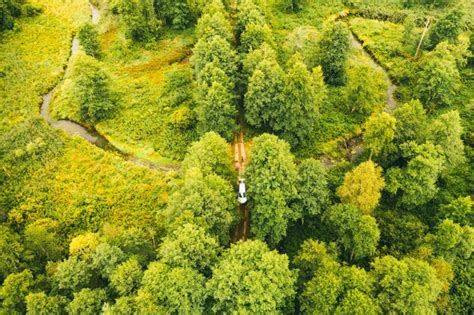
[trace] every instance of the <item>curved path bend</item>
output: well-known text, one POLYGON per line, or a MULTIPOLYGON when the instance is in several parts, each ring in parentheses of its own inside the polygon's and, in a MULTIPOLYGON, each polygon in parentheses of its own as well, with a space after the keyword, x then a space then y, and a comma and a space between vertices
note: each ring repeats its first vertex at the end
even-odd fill
MULTIPOLYGON (((102 149, 116 153, 125 159, 137 165, 146 167, 152 169, 163 171, 170 171, 178 169, 174 166, 167 166, 159 165, 151 161, 133 156, 122 151, 111 143, 94 129, 88 128, 78 123, 68 120, 57 120, 51 117, 49 110, 54 91, 61 83, 60 81, 56 86, 51 89, 47 94, 43 96, 43 100, 41 105, 40 112, 41 116, 55 129, 60 129, 71 135, 77 135, 92 144, 102 149)), ((80 44, 78 38, 75 36, 72 40, 70 53, 65 70, 65 72, 68 71, 68 65, 71 57, 77 54, 80 48, 80 44)), ((91 11, 91 22, 96 25, 99 23, 100 17, 100 13, 97 7, 90 3, 89 4, 91 11)))

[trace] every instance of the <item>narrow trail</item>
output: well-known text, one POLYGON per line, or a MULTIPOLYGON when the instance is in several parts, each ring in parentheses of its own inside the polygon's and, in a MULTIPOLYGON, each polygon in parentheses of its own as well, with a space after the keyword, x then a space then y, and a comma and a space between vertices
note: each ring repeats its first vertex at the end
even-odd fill
MULTIPOLYGON (((139 158, 126 153, 122 151, 111 143, 105 137, 101 135, 94 129, 88 128, 78 123, 68 120, 57 120, 51 117, 49 109, 54 91, 62 82, 62 80, 46 94, 43 96, 43 100, 41 104, 40 111, 41 116, 55 129, 60 129, 72 136, 77 135, 92 144, 104 150, 116 153, 125 159, 137 165, 160 171, 168 171, 177 170, 177 166, 169 166, 159 165, 151 161, 139 158)), ((66 64, 65 73, 68 71, 68 66, 72 57, 78 53, 80 49, 80 44, 78 38, 75 36, 72 40, 70 54, 66 64)), ((91 22, 95 25, 99 23, 100 19, 100 13, 97 7, 90 3, 89 4, 91 11, 91 22)))
MULTIPOLYGON (((244 240, 245 241, 248 237, 250 230, 250 211, 247 204, 239 204, 239 210, 240 222, 236 225, 233 237, 233 241, 234 243, 240 240, 244 240)), ((234 159, 236 169, 238 172, 238 178, 241 179, 244 173, 245 165, 247 161, 247 156, 245 150, 245 146, 242 128, 239 135, 236 139, 233 145, 234 159)))

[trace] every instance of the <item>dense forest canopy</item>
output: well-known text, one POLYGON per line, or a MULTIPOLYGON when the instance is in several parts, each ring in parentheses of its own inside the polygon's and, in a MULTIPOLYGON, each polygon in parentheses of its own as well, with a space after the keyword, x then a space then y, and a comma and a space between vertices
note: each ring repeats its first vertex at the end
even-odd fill
POLYGON ((474 312, 474 126, 474 3, 467 0, 208 0, 0 0, 0 314, 439 314, 470 314, 474 312))

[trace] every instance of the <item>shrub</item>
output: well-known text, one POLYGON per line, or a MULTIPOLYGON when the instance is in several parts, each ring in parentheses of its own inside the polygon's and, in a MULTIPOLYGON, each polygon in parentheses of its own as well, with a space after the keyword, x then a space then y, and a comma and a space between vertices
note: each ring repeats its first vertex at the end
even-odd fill
POLYGON ((78 33, 78 38, 86 54, 96 58, 100 57, 100 47, 98 39, 98 33, 95 27, 92 24, 88 23, 81 27, 78 33))

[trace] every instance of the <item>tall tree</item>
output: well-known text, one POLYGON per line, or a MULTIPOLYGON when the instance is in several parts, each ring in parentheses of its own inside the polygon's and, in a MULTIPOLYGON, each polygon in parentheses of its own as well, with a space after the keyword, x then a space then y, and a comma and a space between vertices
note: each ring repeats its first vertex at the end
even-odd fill
POLYGON ((219 244, 217 240, 206 234, 205 229, 191 224, 184 224, 171 235, 164 238, 158 250, 158 256, 161 262, 163 262, 172 267, 190 267, 199 271, 202 272, 210 271, 210 267, 216 262, 219 248, 219 244))
POLYGON ((207 39, 199 39, 194 48, 192 57, 190 58, 190 62, 193 67, 195 76, 197 76, 207 64, 216 60, 220 68, 225 72, 228 77, 233 78, 237 77, 237 64, 238 58, 236 53, 229 42, 219 35, 217 35, 207 39))
POLYGON ((68 301, 66 297, 60 296, 49 296, 44 292, 38 292, 34 293, 30 293, 25 297, 26 305, 26 314, 36 314, 40 315, 55 314, 63 314, 65 311, 65 307, 68 301))
POLYGON ((213 269, 212 277, 206 285, 212 298, 212 310, 217 313, 278 313, 290 303, 296 293, 294 288, 296 276, 289 268, 288 257, 275 251, 270 251, 264 242, 249 240, 234 244, 224 253, 221 260, 213 269))
POLYGON ((199 141, 193 143, 189 149, 182 164, 183 173, 194 167, 199 168, 205 176, 206 175, 215 174, 226 179, 231 180, 234 174, 233 167, 233 159, 231 149, 228 143, 220 136, 214 132, 209 132, 202 136, 199 141))
POLYGON ((248 184, 248 195, 250 199, 250 207, 252 210, 252 232, 258 239, 267 240, 270 244, 275 245, 286 235, 286 231, 289 220, 297 218, 298 214, 288 206, 289 201, 296 197, 296 185, 297 173, 293 156, 290 152, 288 144, 274 135, 264 134, 254 139, 254 144, 248 165, 245 172, 248 184))
POLYGON ((197 24, 196 28, 196 32, 197 36, 201 39, 208 40, 215 36, 219 36, 223 38, 229 42, 232 42, 233 36, 231 25, 224 12, 216 11, 218 12, 207 13, 200 17, 197 24))
POLYGON ((458 36, 462 29, 464 23, 463 18, 465 14, 461 6, 456 6, 448 11, 443 15, 434 24, 431 28, 429 34, 429 46, 432 48, 436 47, 436 45, 445 40, 452 42, 456 41, 458 36))
POLYGON ((330 192, 328 188, 327 176, 326 171, 320 161, 311 158, 301 162, 298 166, 298 178, 296 186, 298 192, 298 196, 296 201, 292 207, 297 209, 301 214, 302 217, 313 216, 319 215, 329 204, 329 200, 330 192))
POLYGON ((155 39, 159 36, 162 26, 162 22, 156 17, 154 0, 120 0, 115 2, 111 12, 118 13, 120 16, 121 23, 126 29, 126 33, 129 38, 135 41, 139 41, 146 42, 155 39))
POLYGON ((327 223, 334 229, 336 237, 336 242, 341 246, 349 260, 359 259, 376 255, 378 242, 380 238, 380 232, 375 218, 368 215, 362 215, 359 209, 352 205, 337 204, 331 207, 325 214, 324 218, 327 223))
POLYGON ((198 225, 206 228, 210 234, 218 237, 222 244, 226 244, 229 240, 229 232, 230 228, 236 219, 236 201, 231 183, 213 174, 204 176, 200 170, 196 168, 192 168, 186 172, 184 179, 184 184, 175 191, 170 197, 168 208, 168 213, 171 219, 175 219, 187 212, 193 214, 198 225))
POLYGON ((445 160, 444 169, 452 169, 459 165, 465 161, 464 146, 461 136, 463 132, 461 124, 461 119, 457 110, 441 114, 430 126, 429 130, 430 130, 428 139, 441 146, 445 160))
POLYGON ((253 24, 253 23, 246 26, 245 31, 241 34, 240 41, 240 48, 242 52, 246 53, 252 50, 259 48, 263 43, 267 43, 270 45, 274 45, 273 37, 271 28, 266 24, 260 25, 262 24, 253 24))
POLYGON ((388 79, 382 70, 375 69, 367 60, 365 63, 359 62, 351 62, 347 68, 347 84, 344 90, 344 96, 346 100, 347 107, 351 112, 355 112, 367 115, 379 112, 383 109, 387 96, 388 79))
POLYGON ((100 44, 98 40, 98 32, 94 25, 89 23, 84 24, 79 30, 78 34, 78 38, 82 47, 83 47, 87 55, 97 58, 99 58, 101 54, 100 48, 100 44))
POLYGON ((419 70, 416 77, 415 91, 423 104, 431 109, 444 106, 449 106, 452 102, 460 86, 460 76, 455 59, 451 54, 451 53, 442 47, 439 47, 434 50, 424 55, 419 64, 419 70))
POLYGON ((75 315, 79 315, 84 314, 91 315, 100 313, 103 305, 107 298, 106 290, 102 289, 92 289, 86 288, 78 292, 74 293, 74 297, 67 307, 68 314, 75 315))
POLYGON ((395 136, 396 126, 396 119, 392 116, 384 111, 380 113, 375 113, 370 116, 366 122, 364 126, 365 130, 364 135, 364 143, 370 150, 370 155, 376 157, 384 153, 389 153, 393 151, 394 147, 392 142, 395 136))
POLYGON ((149 293, 153 304, 163 307, 167 313, 202 313, 204 310, 204 303, 206 298, 205 277, 195 270, 189 267, 184 268, 180 267, 172 268, 160 262, 152 262, 148 267, 144 274, 142 282, 141 293, 149 293))
POLYGON ((248 25, 252 24, 257 25, 265 25, 265 17, 261 9, 255 4, 253 0, 244 0, 240 2, 237 8, 238 9, 237 14, 237 18, 236 31, 239 36, 244 32, 248 25))
POLYGON ((66 73, 66 79, 72 80, 72 90, 64 97, 70 97, 78 103, 80 108, 80 118, 85 121, 93 124, 110 117, 114 113, 117 106, 114 97, 111 87, 111 79, 108 73, 102 69, 101 64, 96 59, 81 52, 79 52, 73 59, 70 73, 66 73))
POLYGON ((131 257, 126 261, 117 266, 111 274, 110 279, 110 285, 119 295, 124 296, 131 295, 139 288, 143 274, 141 266, 139 262, 135 257, 131 257))
POLYGON ((386 176, 387 180, 386 190, 395 195, 399 190, 401 193, 401 203, 408 206, 421 205, 431 200, 435 195, 438 190, 436 183, 440 174, 444 162, 441 148, 429 142, 419 145, 414 142, 408 142, 400 146, 404 156, 408 161, 405 168, 394 167, 389 169, 386 176))
POLYGON ((294 147, 302 147, 309 144, 312 139, 317 124, 319 112, 319 107, 322 100, 313 88, 314 87, 313 78, 303 62, 300 55, 296 54, 288 62, 288 71, 285 81, 284 95, 285 99, 281 108, 278 113, 278 119, 274 128, 280 133, 282 138, 286 140, 294 147))
POLYGON ((375 292, 380 305, 384 313, 416 313, 431 314, 436 313, 434 303, 436 301, 441 290, 441 281, 437 278, 435 269, 426 262, 411 258, 406 258, 399 260, 390 256, 386 256, 381 258, 376 258, 372 265, 373 271, 371 272, 375 278, 375 292))
POLYGON ((207 92, 204 98, 197 100, 198 106, 196 109, 198 121, 197 129, 200 134, 212 131, 216 132, 228 141, 232 140, 237 129, 237 125, 236 121, 237 111, 232 94, 220 83, 213 82, 211 86, 207 90, 207 92))
POLYGON ((320 42, 320 50, 322 54, 321 59, 321 63, 326 83, 337 86, 345 84, 346 80, 346 75, 345 71, 346 63, 350 49, 350 44, 349 39, 350 33, 346 25, 340 21, 335 23, 332 23, 325 29, 320 42))
POLYGON ((411 141, 421 144, 426 140, 427 134, 428 121, 425 110, 419 100, 412 100, 396 108, 393 114, 396 120, 396 128, 394 141, 399 145, 406 142, 411 141))
POLYGON ((337 189, 337 193, 343 203, 353 204, 361 210, 363 214, 371 214, 373 210, 378 204, 381 197, 381 191, 383 188, 385 183, 382 174, 382 168, 378 166, 373 162, 369 160, 360 164, 353 170, 347 173, 344 178, 344 183, 337 189))
POLYGON ((12 273, 8 275, 5 279, 3 283, 0 291, 2 299, 2 304, 0 310, 2 313, 9 314, 20 314, 25 313, 26 307, 25 302, 25 298, 33 287, 34 283, 33 275, 31 271, 26 269, 19 273, 12 273))
POLYGON ((274 128, 278 123, 277 116, 283 104, 284 100, 283 90, 285 85, 285 75, 278 63, 273 59, 261 61, 253 73, 249 80, 247 91, 244 102, 245 110, 245 117, 247 122, 252 126, 259 128, 264 128, 269 127, 274 128))

